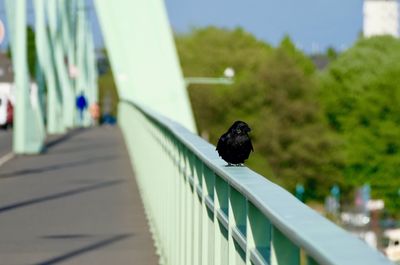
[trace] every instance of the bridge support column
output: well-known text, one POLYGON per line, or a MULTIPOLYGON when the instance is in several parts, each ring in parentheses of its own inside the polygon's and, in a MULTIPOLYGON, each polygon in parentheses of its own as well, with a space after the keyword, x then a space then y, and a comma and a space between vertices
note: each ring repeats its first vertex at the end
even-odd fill
POLYGON ((183 76, 174 43, 172 31, 169 24, 163 0, 116 0, 112 1, 94 0, 96 7, 108 52, 117 83, 119 95, 121 99, 137 100, 170 118, 181 123, 194 133, 196 128, 183 76))
POLYGON ((66 131, 63 123, 62 114, 62 103, 61 92, 58 86, 56 73, 54 67, 54 61, 52 47, 50 44, 50 39, 46 28, 45 5, 45 0, 34 0, 35 18, 36 40, 36 46, 39 66, 43 71, 47 89, 47 130, 49 134, 60 134, 66 131))
POLYGON ((91 120, 90 115, 88 110, 90 105, 93 103, 91 98, 90 91, 89 73, 88 62, 88 53, 92 52, 88 50, 88 45, 89 39, 91 36, 87 23, 85 2, 81 0, 78 4, 77 21, 77 44, 76 48, 77 58, 77 66, 79 73, 77 80, 76 87, 78 95, 83 94, 86 99, 88 104, 88 108, 84 111, 83 115, 83 119, 80 124, 85 127, 89 127, 91 124, 91 120))
POLYGON ((77 0, 63 0, 62 3, 63 9, 62 7, 63 31, 63 38, 64 50, 68 63, 68 69, 67 69, 70 79, 69 78, 70 83, 71 95, 72 102, 70 118, 69 116, 68 118, 75 128, 77 124, 76 118, 78 114, 75 102, 77 96, 76 81, 76 68, 77 70, 76 62, 77 60, 76 55, 76 51, 77 15, 76 13, 77 9, 77 0))
POLYGON ((26 4, 26 0, 7 0, 5 3, 9 27, 13 66, 15 75, 15 94, 14 117, 14 126, 13 151, 18 154, 24 154, 39 153, 43 148, 45 134, 43 118, 39 105, 37 93, 38 91, 34 89, 30 89, 30 80, 27 65, 27 41, 26 4))
MULTIPOLYGON (((49 21, 50 37, 54 59, 54 65, 55 69, 58 79, 58 84, 61 89, 62 101, 62 108, 63 124, 65 128, 73 128, 73 117, 74 105, 75 101, 73 97, 72 89, 70 85, 70 81, 68 76, 68 72, 64 58, 63 35, 63 29, 62 24, 64 23, 59 23, 58 19, 61 14, 60 10, 63 8, 60 1, 46 1, 47 5, 47 12, 49 21)), ((63 19, 59 21, 64 22, 63 19)))

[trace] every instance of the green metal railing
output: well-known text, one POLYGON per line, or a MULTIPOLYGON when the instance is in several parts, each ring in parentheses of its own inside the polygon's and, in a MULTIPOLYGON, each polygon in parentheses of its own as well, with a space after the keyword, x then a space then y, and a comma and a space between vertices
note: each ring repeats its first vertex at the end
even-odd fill
POLYGON ((364 242, 349 234, 302 203, 285 190, 245 167, 226 167, 226 163, 218 157, 213 146, 176 123, 144 107, 130 102, 124 101, 120 103, 119 120, 134 167, 145 208, 160 257, 160 263, 177 265, 248 264, 296 265, 300 264, 341 265, 364 265, 393 264, 380 253, 368 247, 364 242))

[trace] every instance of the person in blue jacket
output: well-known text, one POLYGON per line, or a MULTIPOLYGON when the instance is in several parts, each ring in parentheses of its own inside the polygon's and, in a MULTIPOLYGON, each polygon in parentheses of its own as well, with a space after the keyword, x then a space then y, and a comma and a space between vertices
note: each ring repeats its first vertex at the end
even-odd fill
POLYGON ((77 96, 76 101, 76 106, 79 112, 80 121, 82 124, 83 120, 83 114, 86 108, 87 110, 88 106, 88 103, 86 98, 82 92, 81 94, 77 96))

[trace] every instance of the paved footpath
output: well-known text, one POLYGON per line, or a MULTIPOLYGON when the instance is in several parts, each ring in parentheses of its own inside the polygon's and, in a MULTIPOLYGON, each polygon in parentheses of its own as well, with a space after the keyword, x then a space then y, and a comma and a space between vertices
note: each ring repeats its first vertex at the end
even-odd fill
POLYGON ((127 152, 119 129, 107 127, 76 131, 64 137, 51 141, 44 155, 16 157, 0 167, 0 265, 48 265, 52 264, 85 265, 136 265, 157 264, 158 260, 145 217, 142 204, 131 168, 127 152))
POLYGON ((12 150, 12 130, 1 130, 0 128, 0 159, 5 155, 11 152, 12 150))

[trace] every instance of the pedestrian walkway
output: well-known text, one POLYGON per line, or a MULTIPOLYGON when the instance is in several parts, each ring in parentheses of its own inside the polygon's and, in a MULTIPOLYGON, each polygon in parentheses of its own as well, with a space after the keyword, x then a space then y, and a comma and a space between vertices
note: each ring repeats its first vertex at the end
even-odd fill
POLYGON ((0 159, 12 151, 12 130, 0 130, 0 159))
POLYGON ((101 265, 157 264, 158 260, 145 217, 144 211, 121 134, 118 128, 96 128, 85 130, 75 131, 64 137, 50 141, 49 147, 43 155, 17 157, 0 167, 0 265, 48 265, 52 264, 101 265))

